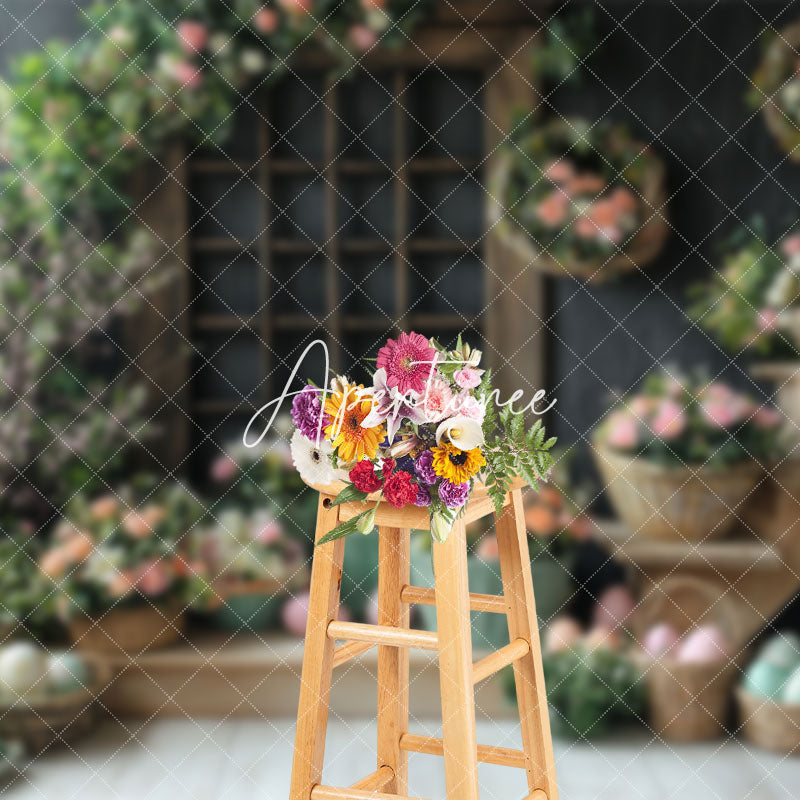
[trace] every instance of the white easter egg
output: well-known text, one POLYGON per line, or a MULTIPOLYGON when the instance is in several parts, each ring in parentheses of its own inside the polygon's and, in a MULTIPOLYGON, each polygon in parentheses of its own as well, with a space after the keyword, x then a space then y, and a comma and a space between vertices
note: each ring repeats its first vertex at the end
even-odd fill
POLYGON ((678 650, 677 660, 682 663, 709 663, 726 660, 731 652, 731 648, 726 635, 718 626, 709 624, 700 627, 688 634, 678 650))
POLYGON ((26 692, 35 686, 41 686, 40 682, 46 672, 48 663, 47 654, 32 642, 12 642, 0 649, 0 691, 11 691, 20 694, 26 692))
POLYGON ((659 623, 652 626, 644 635, 642 641, 642 646, 645 652, 654 658, 659 658, 670 653, 678 642, 680 637, 677 629, 672 625, 668 623, 659 623))

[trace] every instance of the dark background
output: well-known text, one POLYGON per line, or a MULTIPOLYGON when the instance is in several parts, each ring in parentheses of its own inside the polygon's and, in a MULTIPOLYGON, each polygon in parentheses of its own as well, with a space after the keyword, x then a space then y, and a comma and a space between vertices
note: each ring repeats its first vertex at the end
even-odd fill
POLYGON ((705 368, 755 392, 759 389, 746 373, 746 358, 732 359, 686 317, 687 286, 706 277, 719 262, 720 251, 731 232, 761 215, 771 243, 797 223, 800 169, 775 146, 762 118, 744 100, 763 49, 763 34, 789 25, 800 13, 797 2, 628 2, 593 4, 598 44, 586 59, 579 83, 563 87, 552 94, 549 112, 628 122, 632 130, 661 153, 667 163, 670 235, 662 255, 642 273, 632 274, 598 287, 561 279, 547 281, 551 328, 548 387, 558 398, 558 413, 551 422, 562 443, 586 438, 608 407, 613 392, 628 392, 659 365, 705 368))

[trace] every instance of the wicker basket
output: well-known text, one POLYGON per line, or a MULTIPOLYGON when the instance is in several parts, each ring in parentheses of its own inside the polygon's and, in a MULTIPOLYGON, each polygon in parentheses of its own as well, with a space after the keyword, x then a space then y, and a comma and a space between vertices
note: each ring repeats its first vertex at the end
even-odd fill
MULTIPOLYGON (((668 740, 686 742, 717 738, 725 732, 733 686, 739 674, 736 662, 727 659, 709 663, 680 663, 672 657, 656 659, 641 654, 639 659, 647 686, 651 726, 668 740)), ((711 622, 721 627, 734 647, 742 638, 735 607, 725 594, 721 584, 686 576, 665 579, 643 600, 634 616, 633 627, 639 641, 650 626, 656 622, 666 622, 683 632, 711 622)))
POLYGON ((587 260, 566 262, 557 260, 538 246, 528 233, 513 221, 497 199, 502 197, 512 163, 511 158, 506 154, 499 154, 495 160, 490 180, 490 204, 489 215, 490 227, 495 230, 498 244, 517 263, 557 277, 571 276, 593 282, 601 282, 613 276, 641 269, 655 258, 661 251, 669 230, 666 218, 665 170, 662 161, 653 158, 642 183, 641 194, 643 204, 649 215, 622 252, 605 257, 587 260))
MULTIPOLYGON (((800 139, 797 126, 775 100, 779 87, 775 84, 774 88, 765 86, 764 99, 762 106, 767 128, 787 157, 794 162, 800 160, 800 149, 797 145, 800 139)), ((775 65, 781 63, 795 65, 797 49, 800 44, 800 22, 794 22, 775 35, 765 52, 763 63, 775 65)), ((783 84, 783 77, 779 82, 783 84)))
POLYGON ((102 710, 96 701, 108 684, 110 672, 101 662, 92 663, 92 685, 67 692, 13 701, 6 699, 0 700, 0 737, 21 742, 29 755, 36 755, 55 744, 73 741, 92 730, 102 710))
POLYGON ((183 603, 179 601, 152 606, 148 605, 132 608, 114 609, 95 619, 85 616, 68 619, 67 625, 70 639, 79 649, 101 653, 139 652, 164 646, 176 642, 186 630, 186 615, 183 603))
POLYGON ((739 688, 736 692, 739 720, 743 735, 752 743, 763 748, 787 754, 800 753, 800 704, 783 704, 751 693, 739 688))
POLYGON ((596 463, 616 512, 638 535, 659 539, 685 540, 696 542, 725 535, 736 521, 743 502, 754 489, 763 475, 763 469, 755 462, 749 461, 720 470, 709 467, 690 468, 684 467, 667 468, 637 457, 619 453, 595 442, 593 449, 596 463))

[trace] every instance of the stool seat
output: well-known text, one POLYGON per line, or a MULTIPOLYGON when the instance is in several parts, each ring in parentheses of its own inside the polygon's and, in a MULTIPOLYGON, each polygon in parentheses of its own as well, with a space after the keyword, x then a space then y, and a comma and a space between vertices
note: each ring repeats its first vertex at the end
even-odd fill
MULTIPOLYGON (((427 509, 414 506, 407 506, 401 509, 394 509, 386 500, 381 500, 376 509, 375 524, 421 530, 430 529, 429 513, 427 509)), ((462 518, 468 523, 486 516, 493 511, 493 504, 485 484, 476 481, 473 486, 468 503, 462 518)), ((350 484, 338 482, 322 485, 308 483, 309 486, 319 492, 321 496, 328 498, 328 503, 350 484)), ((359 501, 340 504, 339 523, 353 518, 364 511, 366 506, 359 501)), ((515 476, 512 480, 510 491, 522 488, 528 484, 521 478, 515 476)), ((375 492, 368 495, 364 502, 373 504, 380 499, 380 492, 375 492)))
MULTIPOLYGON (((429 529, 428 509, 409 506, 397 510, 382 500, 376 509, 379 543, 377 625, 337 620, 346 537, 317 545, 314 553, 290 795, 290 800, 414 800, 408 796, 408 752, 426 753, 443 756, 448 800, 479 800, 477 763, 486 762, 525 769, 529 790, 525 800, 557 800, 558 796, 531 573, 521 495, 525 482, 515 477, 498 516, 484 484, 475 484, 467 508, 456 520, 446 542, 432 542, 434 589, 410 585, 410 529, 429 529), (333 669, 373 647, 378 647, 377 721, 378 725, 376 771, 344 789, 322 784, 322 771, 333 669), (517 750, 476 743, 474 685, 510 665, 514 668, 523 750, 517 750), (408 649, 412 647, 438 651, 442 700, 442 739, 410 733, 408 705, 409 677, 408 649), (503 587, 502 597, 468 592, 466 523, 494 513, 503 587), (470 618, 471 609, 507 615, 510 644, 473 663, 470 618), (417 630, 410 627, 410 608, 413 603, 436 606, 438 632, 417 630)), ((347 483, 313 486, 319 493, 316 542, 338 525, 365 511, 363 502, 332 503, 347 483)), ((367 502, 377 502, 378 493, 368 496, 367 502)))

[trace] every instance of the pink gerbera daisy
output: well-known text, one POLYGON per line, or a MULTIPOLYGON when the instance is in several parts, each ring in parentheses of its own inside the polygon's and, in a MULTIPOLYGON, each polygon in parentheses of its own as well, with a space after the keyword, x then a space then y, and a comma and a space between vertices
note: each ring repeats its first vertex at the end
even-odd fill
POLYGON ((436 352, 423 335, 412 332, 408 334, 404 332, 399 335, 398 340, 388 339, 386 345, 377 352, 377 368, 385 367, 387 378, 387 385, 398 390, 401 394, 406 395, 410 392, 422 393, 433 369, 436 352))

